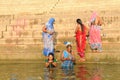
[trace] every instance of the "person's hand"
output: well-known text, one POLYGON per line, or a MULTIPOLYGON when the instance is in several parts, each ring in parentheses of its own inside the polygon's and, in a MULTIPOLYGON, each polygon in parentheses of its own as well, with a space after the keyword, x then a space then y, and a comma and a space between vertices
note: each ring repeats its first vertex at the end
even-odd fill
POLYGON ((47 29, 47 33, 51 35, 55 33, 52 31, 48 31, 47 29))
POLYGON ((54 62, 52 61, 54 60, 51 60, 47 62, 51 63, 54 62))
POLYGON ((49 34, 51 35, 55 33, 54 32, 50 32, 49 30, 49 34))
POLYGON ((65 58, 66 60, 70 60, 70 58, 65 58))

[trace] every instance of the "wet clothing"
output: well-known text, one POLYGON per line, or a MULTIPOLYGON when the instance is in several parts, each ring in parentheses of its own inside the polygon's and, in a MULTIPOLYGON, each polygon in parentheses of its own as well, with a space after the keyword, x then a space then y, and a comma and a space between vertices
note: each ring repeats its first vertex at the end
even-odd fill
POLYGON ((78 53, 81 58, 84 58, 85 57, 85 53, 86 41, 86 27, 84 26, 83 32, 79 30, 78 29, 76 33, 76 37, 77 49, 78 53))
POLYGON ((72 62, 73 57, 72 54, 68 53, 65 49, 65 51, 63 51, 63 54, 64 58, 68 58, 69 56, 70 60, 66 60, 62 62, 61 67, 62 65, 62 69, 69 69, 67 70, 73 69, 73 60, 72 62))
MULTIPOLYGON (((54 68, 55 67, 52 63, 47 67, 50 68, 54 68)), ((56 58, 55 60, 54 58, 53 62, 57 62, 56 58)), ((45 60, 45 62, 48 62, 48 60, 45 60)))

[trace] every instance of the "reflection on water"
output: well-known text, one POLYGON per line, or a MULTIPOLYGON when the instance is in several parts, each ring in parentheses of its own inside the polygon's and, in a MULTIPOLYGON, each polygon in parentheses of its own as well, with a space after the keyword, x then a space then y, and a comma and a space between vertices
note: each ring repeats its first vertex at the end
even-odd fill
POLYGON ((120 64, 79 64, 75 65, 75 66, 73 70, 63 69, 65 70, 60 69, 59 65, 57 68, 53 69, 48 69, 44 67, 44 64, 38 63, 33 63, 29 64, 31 63, 25 64, 26 63, 21 64, 17 63, 19 64, 10 64, 6 63, 8 64, 0 64, 0 80, 120 80, 120 75, 119 77, 120 71, 120 64))
POLYGON ((102 75, 101 77, 102 73, 101 69, 97 67, 93 67, 91 70, 86 67, 86 65, 82 65, 78 67, 77 77, 81 79, 79 80, 102 80, 102 75))
POLYGON ((56 75, 55 74, 55 69, 51 68, 45 68, 44 71, 44 80, 55 80, 56 75))
POLYGON ((81 80, 85 80, 89 79, 90 75, 90 74, 85 66, 86 65, 82 65, 78 66, 77 74, 77 78, 80 78, 81 80))

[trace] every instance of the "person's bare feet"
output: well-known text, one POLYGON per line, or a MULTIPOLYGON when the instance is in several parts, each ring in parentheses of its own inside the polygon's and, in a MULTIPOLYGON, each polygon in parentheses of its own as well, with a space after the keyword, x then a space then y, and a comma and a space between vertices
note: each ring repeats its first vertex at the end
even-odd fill
POLYGON ((93 50, 92 49, 92 53, 95 53, 97 51, 93 50))
POLYGON ((83 58, 79 59, 79 62, 82 62, 87 61, 83 58))

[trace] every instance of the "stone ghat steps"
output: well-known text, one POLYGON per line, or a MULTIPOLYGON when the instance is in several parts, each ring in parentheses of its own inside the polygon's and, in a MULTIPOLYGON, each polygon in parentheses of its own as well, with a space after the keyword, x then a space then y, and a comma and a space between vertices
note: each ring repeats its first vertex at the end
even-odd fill
MULTIPOLYGON (((50 16, 52 16, 56 18, 56 21, 63 21, 64 23, 64 20, 66 24, 66 22, 69 23, 70 21, 74 22, 76 18, 81 17, 79 18, 83 18, 81 19, 86 22, 87 21, 88 21, 92 13, 92 12, 91 10, 87 11, 80 11, 76 12, 75 9, 72 13, 72 11, 64 12, 59 12, 59 13, 57 12, 45 15, 46 14, 41 15, 37 15, 40 13, 36 14, 28 14, 28 15, 26 14, 15 15, 13 16, 12 14, 10 19, 8 15, 8 19, 7 17, 6 19, 7 15, 3 15, 2 19, 0 16, 0 24, 2 25, 4 24, 8 26, 11 25, 16 25, 16 24, 20 25, 21 23, 21 26, 24 22, 24 19, 26 24, 30 24, 35 22, 40 23, 46 22, 50 16), (69 14, 70 13, 72 14, 69 14), (79 14, 81 15, 78 15, 79 14)), ((118 11, 120 10, 116 11, 112 10, 114 11, 108 10, 109 11, 105 10, 105 11, 100 10, 100 17, 102 18, 103 22, 111 23, 112 22, 118 21, 120 20, 119 15, 120 17, 120 11, 118 11)))
POLYGON ((40 44, 41 46, 42 42, 42 39, 40 38, 8 38, 6 39, 0 39, 0 45, 5 44, 11 45, 12 44, 24 45, 31 44, 40 44))
MULTIPOLYGON (((32 30, 36 31, 37 30, 41 30, 43 26, 43 24, 40 19, 40 21, 36 20, 38 21, 34 21, 37 19, 32 19, 34 20, 29 22, 28 20, 28 23, 23 24, 25 23, 14 23, 16 24, 11 23, 9 24, 5 23, 5 25, 3 22, 1 26, 0 24, 0 31, 14 31, 15 30, 19 32, 20 31, 27 30, 31 30, 32 32, 32 30)), ((56 20, 55 29, 59 31, 60 30, 64 29, 65 30, 74 30, 75 26, 75 18, 67 18, 65 19, 60 19, 56 20)), ((108 24, 109 19, 105 21, 103 26, 103 30, 106 29, 110 29, 111 28, 112 30, 114 25, 114 30, 115 28, 120 29, 119 25, 120 27, 120 25, 118 21, 114 21, 114 19, 111 23, 111 20, 108 24)), ((87 25, 86 21, 85 20, 85 25, 87 25)), ((84 22, 84 17, 83 20, 84 22)), ((14 19, 13 22, 15 21, 14 19)))
MULTIPOLYGON (((91 15, 91 14, 94 12, 90 10, 82 11, 83 10, 78 11, 74 10, 74 12, 70 11, 64 12, 56 12, 52 13, 45 15, 47 14, 38 14, 40 13, 36 14, 19 14, 21 15, 17 14, 15 15, 11 15, 10 14, 11 18, 7 17, 7 15, 1 15, 4 17, 1 18, 0 16, 0 23, 5 23, 5 22, 13 24, 19 21, 20 22, 21 20, 21 22, 25 21, 29 23, 30 22, 35 20, 44 21, 49 20, 46 18, 49 18, 51 16, 55 17, 57 20, 60 19, 67 19, 77 17, 81 17, 85 19, 89 19, 91 15), (81 15, 78 15, 79 14, 81 15)), ((98 11, 98 12, 100 16, 103 20, 109 20, 114 21, 115 20, 119 20, 120 13, 119 15, 120 11, 118 10, 102 10, 98 11)))
MULTIPOLYGON (((13 31, 11 32, 3 32, 1 33, 0 44, 41 44, 42 40, 42 35, 41 31, 29 31, 19 32, 17 33, 13 31)), ((111 32, 113 31, 107 32, 108 31, 102 32, 101 37, 102 35, 102 41, 104 42, 108 41, 106 42, 112 42, 110 41, 114 42, 118 42, 119 44, 120 40, 120 33, 119 35, 120 31, 119 29, 118 31, 114 32, 115 31, 111 32)), ((70 37, 74 39, 75 39, 74 34, 75 36, 74 31, 69 32, 67 31, 63 31, 61 32, 57 32, 55 36, 57 36, 54 38, 58 40, 57 41, 58 43, 62 41, 59 40, 63 39, 63 41, 65 40, 63 38, 69 39, 70 37)))
MULTIPOLYGON (((70 1, 62 0, 50 0, 52 1, 45 0, 47 1, 42 0, 38 1, 40 0, 30 1, 26 0, 19 4, 20 1, 18 0, 17 1, 13 1, 11 6, 11 1, 4 1, 4 3, 7 3, 5 4, 4 5, 4 9, 2 9, 0 10, 1 14, 12 14, 26 12, 34 13, 38 13, 38 12, 40 13, 52 11, 53 12, 57 11, 58 13, 58 9, 60 11, 71 10, 73 7, 74 11, 75 9, 77 10, 79 10, 83 9, 83 8, 87 10, 90 9, 112 9, 110 8, 114 9, 119 8, 119 5, 120 1, 118 0, 108 0, 110 1, 102 0, 98 1, 94 0, 87 0, 83 1, 77 0, 68 0, 70 1), (76 7, 80 7, 77 9, 76 8, 76 7), (19 6, 16 5, 20 4, 19 5, 19 6), (9 6, 9 10, 8 8, 9 6)), ((2 0, 1 4, 3 4, 3 2, 2 0)), ((0 6, 3 8, 3 5, 0 6)))
POLYGON ((41 31, 37 31, 31 30, 33 31, 25 30, 27 31, 23 30, 25 31, 16 31, 2 32, 2 34, 3 36, 1 37, 6 38, 41 38, 42 36, 42 32, 41 31))
POLYGON ((0 59, 11 59, 9 60, 14 59, 43 59, 45 57, 40 55, 42 54, 40 53, 23 53, 25 52, 21 53, 17 52, 19 53, 6 53, 8 54, 1 53, 0 55, 0 59))
POLYGON ((81 10, 82 8, 82 11, 84 7, 84 10, 93 9, 94 10, 95 8, 95 11, 97 6, 97 9, 100 9, 98 10, 102 9, 106 9, 113 8, 111 9, 116 8, 120 7, 119 6, 119 3, 120 1, 116 0, 118 1, 109 0, 111 1, 100 0, 102 1, 95 1, 91 0, 83 1, 78 0, 74 1, 72 0, 68 0, 70 1, 60 1, 59 4, 58 4, 53 8, 53 12, 57 11, 57 10, 61 11, 65 10, 63 11, 72 10, 81 10), (101 5, 98 5, 99 4, 101 5))
MULTIPOLYGON (((6 44, 8 45, 4 44, 6 45, 0 45, 0 59, 45 59, 45 58, 42 53, 43 45, 33 45, 35 44, 31 45, 18 45, 6 44)), ((95 53, 91 52, 90 47, 89 49, 89 45, 87 45, 86 52, 86 59, 89 60, 96 60, 94 61, 104 60, 104 59, 108 61, 113 60, 118 60, 119 62, 120 58, 119 55, 120 51, 119 49, 120 45, 119 45, 120 43, 107 43, 109 44, 103 43, 103 52, 101 53, 95 53)), ((60 56, 62 52, 65 48, 64 44, 57 44, 56 49, 56 51, 60 51, 61 52, 56 52, 55 55, 58 60, 60 59, 60 56)), ((73 52, 74 52, 77 59, 79 59, 79 56, 77 54, 75 44, 73 44, 73 52)))
MULTIPOLYGON (((117 56, 119 56, 119 52, 117 53, 108 53, 102 52, 104 53, 86 53, 86 61, 91 61, 89 60, 97 62, 98 62, 103 60, 104 61, 112 63, 110 62, 114 61, 112 62, 117 61, 119 62, 120 61, 120 57, 117 56)), ((79 59, 79 58, 78 57, 78 59, 79 59)))
MULTIPOLYGON (((75 22, 76 18, 81 17, 83 21, 87 26, 87 22, 89 19, 89 15, 90 16, 92 12, 90 10, 88 11, 78 11, 77 13, 76 9, 74 14, 74 12, 70 14, 68 14, 69 10, 68 12, 63 12, 57 13, 59 12, 52 13, 48 15, 38 14, 30 14, 28 15, 24 14, 7 16, 9 15, 1 15, 0 18, 0 44, 10 43, 15 44, 40 44, 42 39, 41 40, 42 36, 41 37, 42 32, 41 30, 44 24, 48 19, 47 18, 51 16, 55 17, 56 21, 55 25, 55 29, 57 33, 57 37, 58 43, 60 38, 71 37, 73 38, 75 34, 74 33, 75 25, 76 27, 75 22), (27 39, 29 42, 26 43, 27 39), (25 22, 24 24, 24 20, 25 18, 25 22), (80 15, 77 14, 81 13, 80 14, 80 15), (86 16, 87 14, 88 16, 86 16), (63 17, 65 18, 62 18, 63 17)), ((101 17, 104 22, 103 27, 102 25, 102 30, 101 35, 103 39, 103 42, 110 42, 108 41, 118 42, 119 44, 120 39, 119 41, 120 35, 119 36, 120 31, 120 27, 119 20, 120 20, 119 15, 120 12, 119 11, 101 10, 100 13, 102 15, 101 17)))
MULTIPOLYGON (((45 59, 44 55, 43 55, 42 51, 38 52, 34 51, 36 52, 26 52, 28 53, 24 52, 15 52, 9 51, 7 52, 0 52, 0 59, 6 59, 10 60, 15 59, 26 59, 24 60, 28 59, 32 59, 30 60, 35 59, 45 59)), ((114 61, 115 60, 120 61, 119 52, 120 51, 115 52, 117 51, 110 51, 112 52, 108 51, 110 52, 104 51, 106 52, 102 51, 104 52, 100 53, 87 52, 85 56, 86 56, 86 60, 94 60, 92 61, 106 60, 108 61, 113 60, 114 61)), ((62 52, 58 53, 55 53, 56 58, 59 60, 60 60, 60 55, 62 52)), ((75 56, 78 61, 79 57, 77 54, 77 53, 75 53, 75 56)))
MULTIPOLYGON (((44 55, 40 52, 41 53, 19 53, 21 54, 17 53, 18 54, 14 53, 4 54, 5 53, 0 54, 0 59, 45 59, 44 55)), ((112 61, 112 59, 116 60, 120 60, 119 56, 118 58, 119 54, 120 53, 114 53, 116 54, 111 53, 107 53, 103 52, 105 53, 86 53, 86 59, 89 60, 98 60, 96 59, 101 60, 99 59, 103 60, 101 59, 107 59, 109 61, 110 58, 112 61), (110 57, 110 55, 111 55, 111 56, 110 57)), ((58 56, 56 56, 59 61, 59 54, 60 56, 59 52, 58 55, 56 54, 58 56)), ((76 58, 78 59, 80 57, 77 56, 76 58)))
MULTIPOLYGON (((2 26, 1 24, 0 28, 0 31, 41 31, 43 26, 45 26, 40 24, 36 24, 34 25, 20 26, 11 26, 4 25, 2 26)), ((71 30, 75 30, 75 26, 76 28, 75 23, 66 24, 62 23, 64 24, 60 23, 62 24, 58 23, 56 23, 55 26, 55 30, 58 31, 62 31, 63 29, 67 31, 68 30, 73 31, 71 30)), ((111 32, 117 32, 115 31, 120 30, 120 26, 117 22, 117 24, 112 23, 114 24, 107 25, 103 25, 102 28, 103 32, 107 32, 105 31, 109 32, 113 31, 111 32), (114 29, 113 27, 114 25, 114 29)), ((87 27, 88 27, 88 26, 87 25, 87 27)))
MULTIPOLYGON (((43 45, 43 42, 41 38, 9 38, 7 39, 0 39, 0 45, 6 45, 4 44, 11 45, 43 45)), ((102 38, 102 43, 110 43, 108 44, 113 43, 120 43, 120 38, 102 38)), ((63 43, 65 41, 72 41, 71 42, 75 43, 74 39, 75 40, 74 36, 73 38, 70 39, 72 40, 68 39, 66 39, 62 40, 58 39, 54 42, 57 44, 63 43), (61 43, 61 41, 62 41, 62 42, 61 43)))
MULTIPOLYGON (((40 31, 16 31, 18 32, 14 31, 4 32, 3 31, 0 33, 0 37, 3 38, 42 38, 42 32, 40 31)), ((108 30, 104 30, 106 31, 101 31, 101 36, 108 38, 110 37, 111 38, 116 38, 120 36, 120 33, 119 35, 120 31, 120 30, 114 30, 116 31, 112 30, 108 31, 110 30, 108 30)), ((56 37, 59 38, 63 36, 63 37, 67 36, 65 37, 71 37, 75 35, 74 30, 71 30, 67 31, 69 30, 61 31, 57 31, 56 29, 56 37)), ((63 28, 62 30, 64 30, 63 28)))

